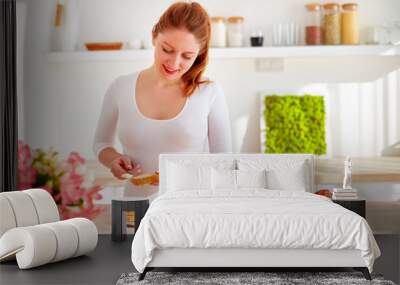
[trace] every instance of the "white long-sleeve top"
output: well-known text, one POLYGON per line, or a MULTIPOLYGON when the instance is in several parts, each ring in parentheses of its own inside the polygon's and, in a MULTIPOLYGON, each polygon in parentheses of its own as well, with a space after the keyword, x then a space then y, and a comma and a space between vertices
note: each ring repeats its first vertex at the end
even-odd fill
MULTIPOLYGON (((165 120, 158 120, 147 117, 140 112, 136 103, 135 87, 139 72, 118 77, 109 87, 104 97, 102 107, 95 134, 93 145, 93 150, 97 159, 102 149, 113 146, 117 134, 123 149, 123 154, 130 156, 133 161, 140 164, 143 173, 150 173, 158 170, 158 157, 160 153, 169 152, 231 152, 232 148, 230 122, 228 110, 223 92, 220 86, 214 82, 202 84, 187 100, 181 112, 173 118, 165 120)), ((127 181, 124 188, 124 196, 148 196, 156 193, 159 187, 153 186, 137 187, 127 181)))

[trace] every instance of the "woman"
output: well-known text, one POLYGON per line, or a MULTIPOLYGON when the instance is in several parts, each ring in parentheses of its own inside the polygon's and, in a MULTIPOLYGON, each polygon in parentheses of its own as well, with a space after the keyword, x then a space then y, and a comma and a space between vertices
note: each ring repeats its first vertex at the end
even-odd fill
MULTIPOLYGON (((210 34, 210 21, 207 12, 197 3, 184 3, 178 2, 168 8, 154 27, 152 33, 152 41, 155 48, 154 55, 154 63, 147 69, 117 78, 110 86, 105 95, 96 131, 93 147, 96 156, 102 164, 109 168, 116 178, 123 179, 123 174, 129 173, 134 175, 158 171, 158 157, 161 152, 232 152, 229 116, 224 95, 219 85, 201 77, 207 65, 210 34), (112 145, 117 131, 123 149, 122 153, 117 152, 112 145)), ((157 185, 142 187, 136 187, 130 183, 125 183, 125 196, 149 196, 158 190, 157 185)))

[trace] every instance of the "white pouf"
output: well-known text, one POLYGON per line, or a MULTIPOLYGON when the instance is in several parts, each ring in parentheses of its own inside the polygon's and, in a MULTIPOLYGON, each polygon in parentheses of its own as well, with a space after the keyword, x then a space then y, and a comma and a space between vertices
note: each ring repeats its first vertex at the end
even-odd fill
POLYGON ((23 191, 4 192, 0 193, 0 262, 9 260, 16 259, 20 269, 26 269, 78 256, 83 255, 95 249, 98 241, 98 232, 94 223, 86 218, 77 218, 60 221, 57 206, 51 196, 47 191, 40 189, 30 189, 23 191))

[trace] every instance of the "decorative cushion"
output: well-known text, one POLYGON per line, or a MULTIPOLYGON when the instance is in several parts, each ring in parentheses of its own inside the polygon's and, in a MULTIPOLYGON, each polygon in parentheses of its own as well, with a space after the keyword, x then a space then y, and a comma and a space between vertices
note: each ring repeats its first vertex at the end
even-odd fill
POLYGON ((308 181, 307 179, 308 175, 307 166, 303 161, 298 163, 291 163, 287 165, 283 163, 276 166, 272 169, 268 169, 267 173, 268 189, 279 190, 302 191, 307 191, 308 187, 308 181))
POLYGON ((267 188, 267 178, 266 173, 267 173, 265 169, 261 169, 263 170, 236 170, 237 182, 237 188, 267 188))
POLYGON ((218 156, 210 158, 202 153, 178 153, 174 154, 160 154, 160 181, 159 196, 166 192, 173 191, 195 190, 203 193, 208 192, 212 192, 211 186, 211 167, 219 169, 235 169, 235 159, 227 157, 218 157, 218 156), (187 174, 191 177, 198 177, 195 179, 190 180, 182 174, 187 174), (197 179, 200 175, 202 179, 197 179))
POLYGON ((220 169, 212 168, 211 173, 212 188, 214 191, 223 189, 226 190, 236 190, 236 184, 237 186, 236 177, 236 170, 228 169, 220 169))
POLYGON ((234 169, 235 165, 235 161, 232 159, 216 159, 212 160, 208 159, 178 159, 173 161, 169 161, 166 166, 166 185, 167 191, 199 190, 205 190, 210 191, 212 187, 211 168, 220 169, 234 169))
POLYGON ((267 189, 278 190, 303 191, 311 191, 311 183, 309 180, 310 172, 308 165, 307 160, 293 159, 238 159, 238 168, 241 170, 267 170, 267 189))
POLYGON ((168 191, 181 191, 197 189, 211 189, 211 167, 206 166, 202 166, 184 165, 173 163, 168 164, 168 174, 167 187, 168 191))
POLYGON ((212 188, 214 191, 223 190, 228 190, 232 191, 241 189, 242 188, 267 188, 266 169, 258 170, 242 170, 218 169, 212 168, 211 174, 212 178, 212 188))

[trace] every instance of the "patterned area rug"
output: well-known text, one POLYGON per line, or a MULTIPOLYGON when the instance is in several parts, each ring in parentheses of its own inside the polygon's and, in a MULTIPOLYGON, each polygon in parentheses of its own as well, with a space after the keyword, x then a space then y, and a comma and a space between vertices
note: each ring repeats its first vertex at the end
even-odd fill
POLYGON ((292 285, 305 284, 344 285, 351 284, 363 284, 396 285, 392 281, 384 280, 381 275, 372 275, 373 281, 366 280, 361 272, 155 272, 149 271, 144 280, 138 281, 138 273, 123 273, 116 284, 121 285, 146 284, 155 284, 159 285, 168 284, 177 284, 181 285, 188 284, 211 284, 215 285, 219 284, 223 285, 244 284, 292 285))

